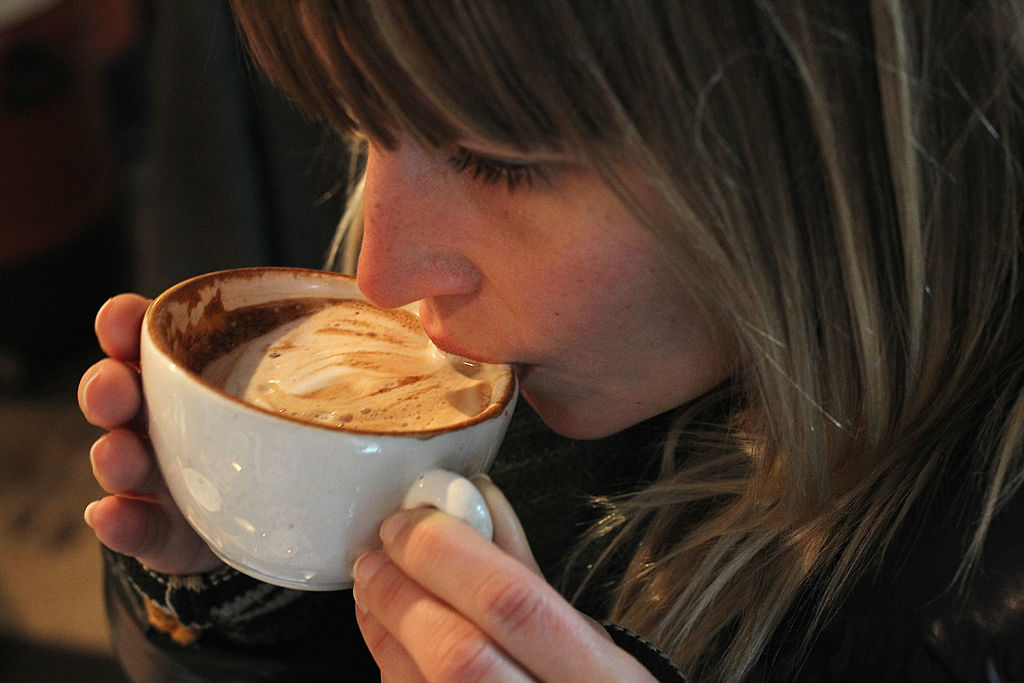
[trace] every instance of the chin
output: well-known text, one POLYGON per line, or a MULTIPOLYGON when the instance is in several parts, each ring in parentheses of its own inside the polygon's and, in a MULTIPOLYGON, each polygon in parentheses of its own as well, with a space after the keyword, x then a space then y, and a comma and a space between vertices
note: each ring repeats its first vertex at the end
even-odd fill
POLYGON ((616 433, 632 424, 621 424, 598 411, 588 410, 584 404, 575 404, 568 408, 562 403, 539 396, 523 389, 521 395, 533 408, 544 423, 555 432, 567 438, 583 440, 599 439, 616 433))

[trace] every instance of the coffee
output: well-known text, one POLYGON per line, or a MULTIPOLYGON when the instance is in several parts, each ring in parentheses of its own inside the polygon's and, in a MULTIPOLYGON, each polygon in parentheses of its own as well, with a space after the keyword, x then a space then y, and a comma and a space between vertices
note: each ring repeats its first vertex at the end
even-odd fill
POLYGON ((220 349, 205 351, 204 356, 217 356, 195 369, 209 382, 259 408, 294 419, 347 430, 371 432, 415 432, 442 429, 481 416, 504 394, 511 379, 508 367, 474 362, 439 351, 424 334, 415 315, 403 309, 383 310, 355 299, 288 299, 225 311, 218 325, 220 349))

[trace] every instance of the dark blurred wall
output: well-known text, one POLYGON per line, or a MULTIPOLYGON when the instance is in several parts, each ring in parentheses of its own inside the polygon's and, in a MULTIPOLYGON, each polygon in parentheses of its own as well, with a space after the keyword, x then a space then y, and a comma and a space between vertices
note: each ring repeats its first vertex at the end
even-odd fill
POLYGON ((151 51, 148 63, 149 101, 134 196, 136 286, 149 296, 184 278, 208 270, 251 265, 291 265, 320 268, 340 213, 344 156, 337 141, 320 127, 306 121, 246 61, 226 2, 206 0, 168 0, 154 4, 151 51))
POLYGON ((4 0, 0 5, 0 389, 29 389, 37 376, 88 339, 93 310, 113 290, 127 284, 127 249, 120 203, 122 198, 116 150, 106 94, 106 67, 130 51, 140 38, 135 7, 129 0, 4 0))
POLYGON ((98 306, 110 295, 129 288, 153 296, 174 282, 208 270, 251 265, 321 266, 341 209, 345 156, 334 136, 303 119, 247 62, 224 0, 0 0, 0 389, 23 388, 57 356, 91 342, 91 321, 98 306))

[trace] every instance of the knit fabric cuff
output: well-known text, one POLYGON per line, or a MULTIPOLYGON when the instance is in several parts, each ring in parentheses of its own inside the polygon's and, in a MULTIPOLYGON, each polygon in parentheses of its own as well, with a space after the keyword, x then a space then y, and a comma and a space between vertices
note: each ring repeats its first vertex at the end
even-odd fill
POLYGON ((636 659, 661 683, 685 683, 685 677, 670 659, 655 646, 634 632, 624 627, 609 623, 601 624, 609 634, 617 646, 624 650, 636 659))
POLYGON ((249 645, 284 641, 304 621, 301 592, 266 584, 225 566, 207 573, 187 575, 170 575, 152 571, 133 558, 103 549, 110 576, 130 590, 124 592, 137 598, 136 612, 144 615, 150 626, 169 635, 175 641, 186 646, 194 642, 205 632, 211 630, 227 640, 249 645))

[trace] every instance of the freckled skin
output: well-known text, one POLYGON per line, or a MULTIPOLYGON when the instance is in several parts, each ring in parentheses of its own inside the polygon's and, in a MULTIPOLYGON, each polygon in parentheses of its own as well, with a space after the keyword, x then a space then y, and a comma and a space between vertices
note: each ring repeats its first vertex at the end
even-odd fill
POLYGON ((405 140, 393 151, 370 145, 365 188, 364 239, 357 272, 361 290, 376 304, 390 308, 419 300, 423 328, 440 347, 478 360, 519 363, 523 368, 521 391, 551 427, 572 437, 589 438, 607 435, 701 395, 723 379, 731 367, 731 355, 716 339, 715 330, 687 291, 673 275, 665 253, 600 179, 576 166, 560 164, 543 180, 515 189, 484 183, 449 166, 444 150, 425 150, 405 140))

